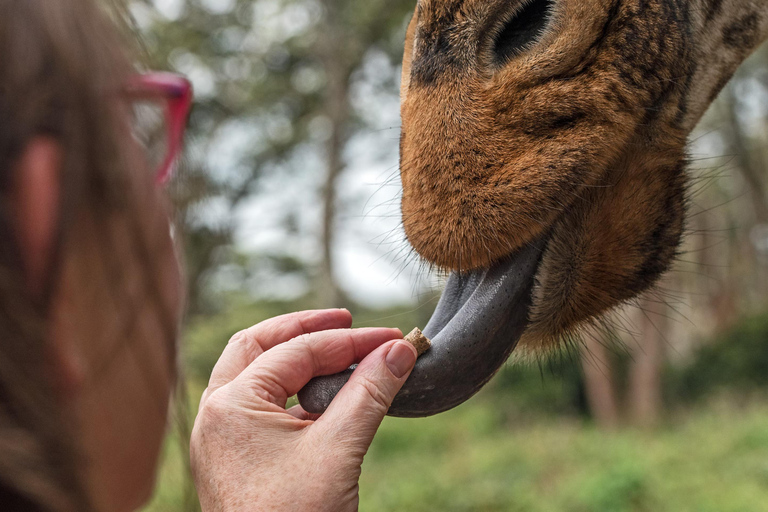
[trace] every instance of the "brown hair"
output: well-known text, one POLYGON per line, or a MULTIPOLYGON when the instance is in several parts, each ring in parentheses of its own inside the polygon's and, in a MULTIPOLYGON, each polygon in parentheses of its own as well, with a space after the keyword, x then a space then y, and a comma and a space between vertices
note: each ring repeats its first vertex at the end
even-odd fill
POLYGON ((31 138, 40 134, 53 136, 63 148, 62 178, 57 253, 74 227, 73 218, 84 213, 97 222, 125 208, 126 159, 117 145, 115 96, 132 68, 124 39, 105 9, 92 0, 0 0, 0 509, 5 510, 89 510, 88 501, 76 471, 78 447, 61 415, 50 378, 46 375, 46 321, 58 267, 54 262, 43 297, 32 297, 24 285, 21 254, 14 235, 9 197, 13 165, 31 138))

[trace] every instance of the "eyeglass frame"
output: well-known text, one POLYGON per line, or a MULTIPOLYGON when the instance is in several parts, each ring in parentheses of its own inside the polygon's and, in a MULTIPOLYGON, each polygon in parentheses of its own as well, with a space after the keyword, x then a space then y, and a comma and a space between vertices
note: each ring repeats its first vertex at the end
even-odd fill
POLYGON ((192 105, 193 95, 192 83, 184 76, 167 72, 149 72, 133 76, 127 85, 126 90, 129 100, 160 100, 165 102, 166 139, 167 145, 166 154, 155 174, 155 182, 159 187, 167 184, 173 174, 176 162, 181 153, 187 122, 192 105))

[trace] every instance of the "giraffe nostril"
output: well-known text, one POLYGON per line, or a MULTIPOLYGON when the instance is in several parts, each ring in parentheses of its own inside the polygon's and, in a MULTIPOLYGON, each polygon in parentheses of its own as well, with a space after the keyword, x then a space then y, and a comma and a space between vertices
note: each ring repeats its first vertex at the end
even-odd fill
POLYGON ((493 46, 494 58, 500 66, 526 49, 541 36, 551 15, 555 0, 529 0, 522 7, 518 7, 496 37, 493 46))

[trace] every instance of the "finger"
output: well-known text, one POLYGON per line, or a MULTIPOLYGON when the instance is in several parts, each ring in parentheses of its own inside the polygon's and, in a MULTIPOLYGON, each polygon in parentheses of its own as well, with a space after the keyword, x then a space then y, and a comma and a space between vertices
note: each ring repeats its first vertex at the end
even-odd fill
POLYGON ((321 415, 306 412, 300 405, 296 405, 286 410, 287 413, 301 420, 306 420, 313 421, 318 419, 321 415))
POLYGON ((230 340, 212 371, 208 388, 203 396, 203 400, 215 390, 233 380, 258 357, 266 351, 275 346, 304 334, 330 329, 347 328, 351 326, 352 318, 348 310, 341 309, 329 309, 298 312, 271 318, 235 334, 230 340))
POLYGON ((357 329, 327 330, 305 334, 266 352, 252 363, 232 384, 250 394, 255 394, 274 404, 284 408, 287 398, 294 395, 312 378, 316 376, 337 373, 360 361, 373 350, 392 338, 403 338, 399 329, 381 328, 362 328, 357 329))
POLYGON ((363 454, 367 451, 374 436, 396 395, 406 381, 414 366, 417 358, 416 349, 409 343, 402 340, 396 340, 386 344, 373 352, 363 360, 331 403, 327 410, 315 423, 315 427, 326 435, 336 433, 356 450, 363 454))

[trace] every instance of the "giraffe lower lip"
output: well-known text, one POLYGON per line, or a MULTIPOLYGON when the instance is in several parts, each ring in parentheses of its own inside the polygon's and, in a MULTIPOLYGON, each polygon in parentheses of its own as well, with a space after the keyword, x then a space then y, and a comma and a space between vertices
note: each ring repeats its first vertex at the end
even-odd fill
MULTIPOLYGON (((412 373, 390 407, 388 415, 403 417, 423 417, 449 410, 470 398, 486 384, 511 354, 528 324, 528 316, 535 273, 543 251, 540 243, 532 243, 487 269, 480 269, 461 274, 451 274, 437 307, 423 333, 432 340, 432 348, 419 358, 412 373)), ((352 373, 354 366, 342 373, 314 378, 298 394, 299 402, 307 412, 322 414, 352 373)))

